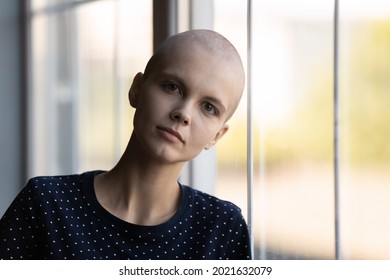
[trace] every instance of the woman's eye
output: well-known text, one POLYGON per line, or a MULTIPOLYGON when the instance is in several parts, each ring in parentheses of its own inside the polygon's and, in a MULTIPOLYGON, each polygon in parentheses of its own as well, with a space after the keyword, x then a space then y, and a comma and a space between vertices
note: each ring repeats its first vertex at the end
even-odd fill
POLYGON ((170 84, 167 86, 168 90, 173 91, 175 91, 179 88, 177 86, 173 84, 170 84))
POLYGON ((179 91, 179 87, 176 85, 172 83, 164 83, 163 85, 163 89, 164 88, 169 92, 177 92, 179 91))
POLYGON ((205 103, 203 107, 206 112, 211 115, 215 115, 214 116, 218 115, 218 112, 215 106, 209 103, 205 103))

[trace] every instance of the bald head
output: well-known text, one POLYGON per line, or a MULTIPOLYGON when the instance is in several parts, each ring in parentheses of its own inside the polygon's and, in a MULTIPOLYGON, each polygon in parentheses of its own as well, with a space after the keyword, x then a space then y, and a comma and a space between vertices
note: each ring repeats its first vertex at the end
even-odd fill
POLYGON ((245 77, 244 70, 241 59, 235 47, 224 36, 214 31, 197 29, 199 30, 191 30, 171 36, 160 45, 146 66, 144 73, 145 78, 157 68, 162 61, 168 61, 180 55, 196 56, 201 60, 208 60, 210 54, 221 62, 223 66, 215 70, 223 73, 225 71, 234 71, 235 86, 234 87, 234 93, 232 97, 232 103, 233 105, 227 117, 228 120, 232 115, 237 107, 242 95, 245 83, 245 77))

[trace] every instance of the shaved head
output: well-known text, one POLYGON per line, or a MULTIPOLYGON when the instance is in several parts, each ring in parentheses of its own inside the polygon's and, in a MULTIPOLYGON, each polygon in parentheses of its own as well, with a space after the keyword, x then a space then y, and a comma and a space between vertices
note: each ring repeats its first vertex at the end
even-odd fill
POLYGON ((244 70, 240 56, 233 44, 222 35, 214 31, 199 29, 188 31, 174 35, 165 40, 157 49, 145 68, 144 75, 146 79, 163 61, 166 63, 175 58, 178 54, 190 56, 197 56, 198 59, 203 60, 209 59, 207 55, 201 55, 207 53, 220 60, 223 66, 214 70, 222 73, 225 71, 235 71, 235 84, 232 108, 228 115, 227 120, 232 116, 238 105, 244 89, 245 81, 245 75, 244 70))

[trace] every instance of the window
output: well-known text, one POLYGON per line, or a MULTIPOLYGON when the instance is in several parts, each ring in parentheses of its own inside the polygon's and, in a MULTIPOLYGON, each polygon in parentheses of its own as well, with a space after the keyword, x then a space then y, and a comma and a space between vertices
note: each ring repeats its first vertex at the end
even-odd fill
POLYGON ((341 120, 340 143, 341 147, 340 180, 340 209, 341 233, 340 238, 342 257, 349 259, 390 259, 390 248, 388 238, 390 231, 390 222, 388 218, 390 207, 388 202, 390 177, 389 173, 390 159, 390 150, 388 144, 390 140, 390 113, 388 109, 390 102, 390 86, 389 82, 390 74, 390 56, 388 52, 390 45, 390 6, 388 1, 378 1, 372 2, 364 0, 355 5, 353 1, 340 1, 340 116, 341 120))
POLYGON ((128 101, 127 92, 136 73, 143 70, 152 52, 152 1, 108 0, 100 1, 31 1, 31 42, 30 57, 31 61, 30 78, 31 99, 30 114, 30 152, 29 175, 70 173, 84 170, 109 168, 118 158, 126 146, 132 125, 132 114, 128 101))
MULTIPOLYGON (((255 245, 255 257, 262 259, 335 259, 335 217, 339 219, 337 241, 340 252, 338 257, 346 259, 389 259, 388 237, 390 228, 387 217, 389 210, 387 185, 390 180, 388 169, 390 158, 388 144, 390 127, 388 106, 389 102, 389 59, 390 5, 385 1, 340 1, 338 30, 339 76, 338 88, 340 117, 339 121, 338 202, 339 213, 335 214, 335 192, 334 131, 333 60, 334 50, 334 1, 252 1, 252 62, 253 154, 253 207, 249 213, 254 217, 252 226, 255 245)), ((247 124, 245 99, 232 122, 233 130, 221 141, 218 151, 218 174, 217 194, 241 205, 246 205, 247 166, 246 161, 247 124)), ((245 34, 247 17, 245 2, 215 0, 215 28, 235 41, 246 60, 245 34)))

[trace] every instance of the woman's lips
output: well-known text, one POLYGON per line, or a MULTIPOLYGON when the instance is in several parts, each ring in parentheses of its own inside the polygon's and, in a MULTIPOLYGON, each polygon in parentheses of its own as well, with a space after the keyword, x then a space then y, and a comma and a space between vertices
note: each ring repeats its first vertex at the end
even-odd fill
POLYGON ((173 129, 165 127, 157 126, 159 127, 157 127, 168 140, 175 140, 175 138, 181 142, 184 143, 184 140, 180 133, 176 131, 173 129))

